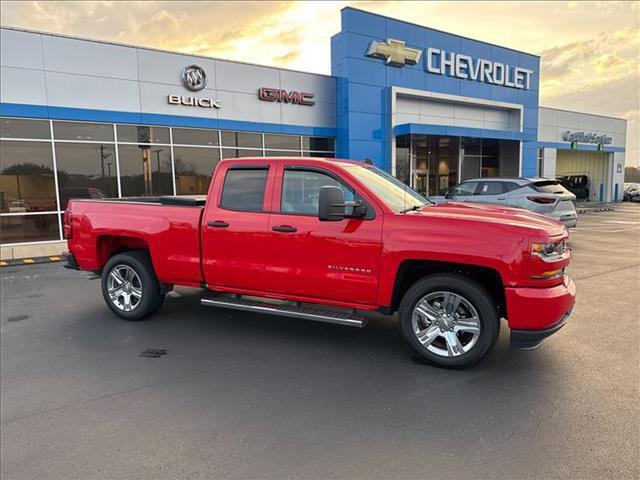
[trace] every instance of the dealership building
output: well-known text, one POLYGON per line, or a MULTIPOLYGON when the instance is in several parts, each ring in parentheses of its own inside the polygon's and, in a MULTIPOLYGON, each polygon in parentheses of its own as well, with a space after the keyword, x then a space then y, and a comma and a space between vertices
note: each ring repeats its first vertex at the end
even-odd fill
POLYGON ((69 198, 88 198, 199 194, 206 194, 213 169, 220 159, 247 156, 317 156, 369 160, 425 195, 437 195, 465 179, 488 176, 544 176, 587 175, 589 201, 620 201, 625 163, 626 120, 539 106, 540 60, 538 56, 346 7, 341 13, 341 31, 331 38, 331 75, 322 75, 12 28, 1 28, 0 150, 0 208, 2 256, 19 255, 24 246, 62 248, 63 236, 60 220, 69 198))

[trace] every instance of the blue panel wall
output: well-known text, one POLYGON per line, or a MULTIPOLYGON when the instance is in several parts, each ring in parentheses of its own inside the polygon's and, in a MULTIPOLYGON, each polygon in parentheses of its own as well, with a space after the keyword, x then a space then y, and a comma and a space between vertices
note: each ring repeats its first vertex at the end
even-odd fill
MULTIPOLYGON (((390 136, 392 127, 389 109, 391 87, 396 86, 456 95, 515 103, 524 105, 523 133, 515 137, 522 139, 522 174, 535 173, 539 94, 539 57, 467 38, 347 7, 341 11, 342 30, 333 37, 331 42, 332 74, 338 77, 337 140, 337 154, 342 157, 357 159, 371 158, 378 166, 389 170, 391 166, 390 136), (426 49, 430 47, 507 64, 513 68, 521 67, 533 70, 530 89, 526 90, 461 79, 426 72, 426 49), (406 65, 401 68, 387 66, 383 60, 367 57, 366 53, 372 41, 385 41, 389 38, 405 41, 408 47, 420 49, 424 52, 417 65, 406 65)), ((491 138, 491 130, 482 130, 478 136, 491 138)))

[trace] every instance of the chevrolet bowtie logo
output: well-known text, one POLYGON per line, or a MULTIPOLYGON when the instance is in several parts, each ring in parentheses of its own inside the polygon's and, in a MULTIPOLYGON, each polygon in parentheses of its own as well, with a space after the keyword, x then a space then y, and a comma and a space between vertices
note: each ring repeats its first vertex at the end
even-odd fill
POLYGON ((387 42, 383 42, 375 41, 371 42, 367 55, 371 57, 385 59, 387 65, 398 67, 402 67, 407 64, 414 65, 418 63, 421 55, 421 50, 410 48, 405 46, 405 42, 393 39, 387 39, 387 42))

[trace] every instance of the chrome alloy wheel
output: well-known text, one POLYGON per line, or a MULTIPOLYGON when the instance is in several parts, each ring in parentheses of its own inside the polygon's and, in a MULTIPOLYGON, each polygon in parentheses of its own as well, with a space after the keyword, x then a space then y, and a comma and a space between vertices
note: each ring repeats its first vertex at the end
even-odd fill
POLYGON ((139 306, 143 296, 141 280, 138 275, 129 265, 119 264, 112 269, 107 279, 107 289, 111 302, 120 310, 127 312, 133 311, 139 306))
POLYGON ((428 294, 419 300, 414 307, 412 318, 413 331, 418 342, 426 349, 432 353, 444 357, 453 357, 461 355, 471 350, 477 342, 480 334, 480 319, 477 311, 471 303, 459 294, 447 291, 436 291, 428 294))

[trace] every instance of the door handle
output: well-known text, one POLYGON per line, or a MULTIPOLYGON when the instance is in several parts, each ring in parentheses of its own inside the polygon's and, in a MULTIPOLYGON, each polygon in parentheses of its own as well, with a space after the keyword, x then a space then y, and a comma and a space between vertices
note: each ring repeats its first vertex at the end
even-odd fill
POLYGON ((280 225, 278 226, 273 226, 272 229, 273 231, 290 233, 297 232, 297 228, 293 227, 289 225, 280 225))
POLYGON ((500 197, 498 198, 496 199, 498 200, 506 200, 506 197, 500 197))
POLYGON ((225 228, 229 227, 229 224, 227 222, 221 221, 214 221, 210 222, 206 222, 209 227, 218 228, 225 228))

